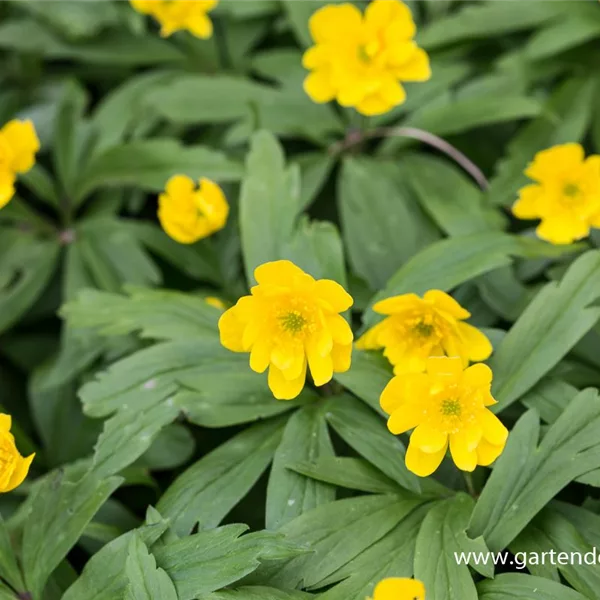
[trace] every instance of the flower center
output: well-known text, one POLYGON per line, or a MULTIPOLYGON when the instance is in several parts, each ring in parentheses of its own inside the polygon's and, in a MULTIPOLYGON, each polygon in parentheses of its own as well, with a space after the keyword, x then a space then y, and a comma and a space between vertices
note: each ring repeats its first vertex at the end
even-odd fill
POLYGON ((306 318, 301 314, 297 311, 291 311, 284 314, 280 317, 281 324, 284 330, 293 334, 298 333, 303 330, 307 322, 306 318))
POLYGON ((580 195, 581 191, 578 185, 573 183, 568 183, 564 186, 563 191, 563 195, 569 198, 574 198, 580 195))
POLYGON ((450 417, 460 417, 461 413, 461 405, 458 399, 449 398, 443 400, 441 404, 441 412, 443 416, 450 417))
POLYGON ((434 330, 434 325, 421 321, 415 325, 413 329, 414 333, 422 337, 429 337, 433 334, 434 330))
POLYGON ((359 60, 364 63, 369 63, 371 60, 371 58, 367 52, 367 49, 365 45, 360 45, 358 48, 357 53, 359 60))

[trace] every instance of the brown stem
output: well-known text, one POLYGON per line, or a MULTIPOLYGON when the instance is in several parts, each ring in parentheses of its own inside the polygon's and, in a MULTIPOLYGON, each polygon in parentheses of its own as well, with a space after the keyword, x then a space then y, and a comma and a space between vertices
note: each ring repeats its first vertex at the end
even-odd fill
POLYGON ((361 132, 360 137, 354 132, 342 141, 332 145, 329 153, 336 154, 350 148, 355 145, 360 143, 366 139, 381 137, 405 137, 417 140, 435 148, 445 154, 453 160, 460 166, 474 179, 482 190, 485 191, 489 188, 489 184, 483 172, 464 154, 445 140, 427 131, 411 127, 383 127, 361 132))

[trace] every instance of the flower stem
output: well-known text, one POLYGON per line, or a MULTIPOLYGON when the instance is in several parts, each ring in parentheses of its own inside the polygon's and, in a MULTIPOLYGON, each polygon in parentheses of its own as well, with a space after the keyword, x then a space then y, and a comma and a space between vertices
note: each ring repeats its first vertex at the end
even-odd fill
POLYGON ((472 474, 468 472, 463 473, 468 493, 474 498, 477 498, 478 495, 473 482, 472 474))

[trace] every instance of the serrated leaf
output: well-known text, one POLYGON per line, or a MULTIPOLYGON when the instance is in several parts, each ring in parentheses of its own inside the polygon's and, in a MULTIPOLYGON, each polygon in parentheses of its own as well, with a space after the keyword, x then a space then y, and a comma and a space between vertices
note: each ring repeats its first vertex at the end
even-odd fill
POLYGON ((129 544, 125 570, 129 582, 123 600, 179 600, 173 583, 163 569, 157 568, 155 559, 138 535, 134 533, 129 544))
POLYGON ((199 596, 199 600, 311 600, 312 595, 296 590, 286 590, 270 587, 269 586, 244 586, 233 589, 225 589, 205 595, 199 596))
POLYGON ((527 598, 534 597, 540 600, 587 600, 584 596, 573 590, 559 583, 546 579, 523 574, 504 573, 491 580, 484 580, 478 584, 479 600, 513 600, 517 598, 527 598))
POLYGON ((579 257, 571 266, 560 283, 551 282, 541 290, 513 326, 497 348, 489 363, 494 374, 493 393, 499 404, 492 410, 497 411, 503 410, 531 388, 593 327, 600 317, 600 309, 589 307, 600 295, 600 251, 590 251, 579 257))
POLYGON ((398 493, 398 484, 384 474, 365 459, 333 456, 320 456, 312 462, 306 461, 290 462, 287 468, 304 476, 336 486, 378 494, 398 493))
POLYGON ((76 543, 84 529, 100 507, 122 482, 122 478, 116 477, 101 479, 92 473, 86 475, 78 481, 72 481, 65 477, 62 472, 57 472, 45 479, 36 491, 30 505, 30 517, 26 521, 23 533, 22 560, 25 584, 35 598, 40 595, 49 576, 76 543))
POLYGON ((421 490, 420 479, 408 471, 404 463, 405 449, 401 441, 387 430, 384 421, 368 408, 350 396, 342 396, 329 401, 326 411, 327 420, 336 432, 361 455, 404 488, 417 492, 421 490))
POLYGON ((342 229, 349 260, 355 273, 364 279, 375 289, 381 288, 398 268, 420 250, 439 238, 439 234, 423 212, 410 191, 397 177, 396 170, 392 165, 364 158, 358 159, 353 158, 344 160, 338 183, 338 204, 341 215, 342 229))
POLYGON ((146 524, 136 530, 122 535, 106 545, 90 558, 81 575, 66 592, 62 600, 80 600, 84 598, 88 600, 112 600, 122 597, 129 581, 124 570, 128 552, 129 544, 134 535, 138 535, 143 542, 149 546, 153 545, 167 529, 168 523, 160 518, 160 514, 154 516, 150 513, 147 519, 146 524))
POLYGON ((276 530, 296 517, 317 506, 333 501, 335 497, 335 488, 330 485, 307 478, 294 472, 288 468, 289 463, 304 459, 311 461, 321 457, 333 455, 333 449, 324 416, 324 408, 322 403, 303 407, 292 415, 285 426, 282 439, 276 450, 267 488, 266 514, 265 519, 267 529, 276 530))
POLYGON ((213 450, 177 477, 160 499, 157 508, 165 517, 171 520, 173 529, 180 535, 188 535, 198 521, 202 529, 208 529, 219 524, 231 509, 245 496, 268 466, 280 441, 284 423, 279 420, 271 420, 249 428, 213 450))
POLYGON ((215 339, 218 335, 217 323, 221 313, 218 309, 206 303, 204 298, 179 292, 163 290, 150 290, 142 288, 128 288, 128 296, 87 289, 78 294, 77 299, 61 307, 61 314, 72 328, 97 328, 101 335, 115 336, 137 332, 141 338, 160 340, 173 340, 205 337, 215 339))
POLYGON ((506 547, 553 497, 570 482, 582 475, 600 467, 600 448, 597 443, 597 432, 600 425, 600 399, 595 390, 587 390, 578 394, 548 431, 538 446, 540 424, 536 411, 530 411, 520 418, 509 435, 508 442, 478 500, 469 525, 469 535, 474 536, 483 536, 491 550, 497 551, 506 547))
POLYGON ((241 164, 227 157, 224 153, 205 146, 183 146, 176 139, 166 138, 154 138, 150 140, 132 141, 111 147, 96 155, 78 179, 76 197, 81 200, 85 198, 98 188, 108 186, 126 186, 137 187, 155 192, 164 190, 166 183, 171 176, 178 174, 186 175, 196 180, 204 177, 221 182, 239 180, 244 172, 241 164))
MULTIPOLYGON (((458 494, 452 498, 441 502, 431 509, 425 517, 418 534, 416 544, 414 569, 416 578, 424 582, 428 594, 437 600, 478 600, 477 592, 467 565, 457 563, 455 555, 462 552, 486 553, 487 549, 482 537, 475 540, 468 538, 465 531, 475 502, 465 494, 458 494)), ((473 562, 472 566, 489 577, 493 576, 493 565, 487 566, 477 565, 473 562)))

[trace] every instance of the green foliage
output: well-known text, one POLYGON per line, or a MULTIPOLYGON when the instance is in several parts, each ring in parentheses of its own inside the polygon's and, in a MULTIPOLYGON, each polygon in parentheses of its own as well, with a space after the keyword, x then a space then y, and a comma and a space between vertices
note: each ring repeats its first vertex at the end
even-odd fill
MULTIPOLYGON (((350 108, 313 102, 304 91, 303 53, 313 42, 308 19, 328 1, 269 0, 222 1, 211 14, 215 33, 204 41, 183 30, 163 38, 153 17, 137 13, 129 2, 0 2, 0 128, 11 119, 31 119, 42 144, 34 168, 17 176, 15 196, 0 211, 0 411, 10 414, 17 449, 36 455, 26 482, 0 500, 0 600, 365 600, 384 577, 416 577, 425 583, 428 600, 600 600, 598 565, 529 563, 526 569, 475 560, 479 553, 586 553, 600 546, 600 396, 600 237, 597 231, 575 244, 556 246, 536 238, 535 223, 516 219, 509 209, 529 179, 523 173, 537 152, 557 144, 580 141, 588 155, 600 151, 597 67, 600 11, 595 1, 511 2, 451 0, 407 1, 417 24, 417 43, 429 53, 433 74, 428 82, 407 82, 407 101, 384 114, 363 118, 350 108), (295 400, 275 401, 265 374, 250 370, 248 353, 229 352, 220 342, 218 319, 252 288, 257 265, 289 259, 314 277, 337 281, 355 301, 345 314, 356 339, 383 318, 372 310, 375 302, 393 295, 443 290, 460 302, 492 342, 493 410, 511 433, 497 462, 465 475, 447 457, 433 477, 419 478, 404 465, 409 436, 390 434, 379 399, 394 370, 382 352, 353 349, 351 368, 317 389, 311 379, 295 400), (182 245, 164 233, 156 217, 158 196, 171 176, 211 179, 222 187, 230 208, 226 226, 206 239, 182 245), (476 553, 460 565, 454 553, 476 553)), ((0 142, 0 182, 2 186, 4 148, 0 142)))

